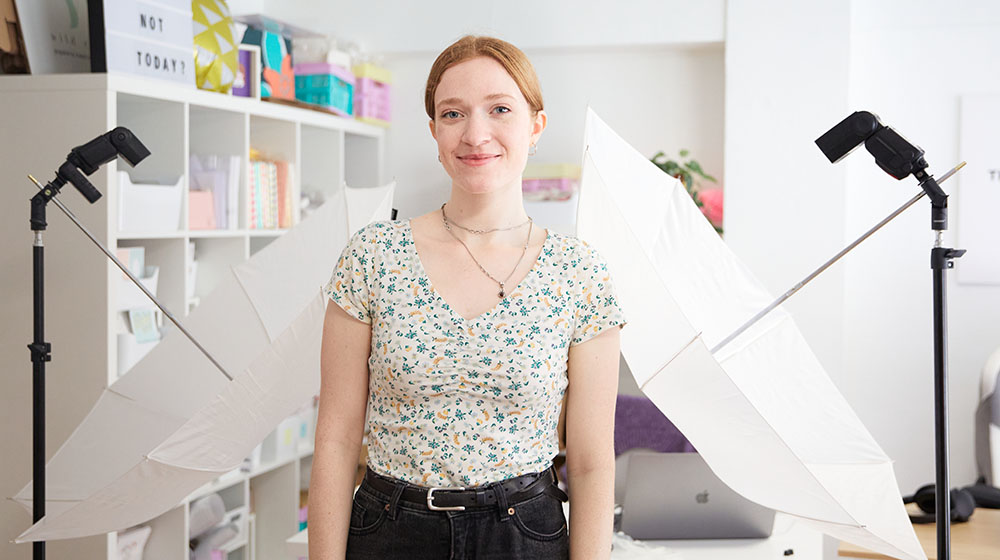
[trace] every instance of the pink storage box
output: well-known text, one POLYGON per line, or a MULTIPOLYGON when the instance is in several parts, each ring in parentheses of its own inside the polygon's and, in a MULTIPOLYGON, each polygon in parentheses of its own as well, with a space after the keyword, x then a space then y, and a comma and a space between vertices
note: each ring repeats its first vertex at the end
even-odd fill
POLYGON ((388 70, 371 63, 365 63, 353 66, 353 72, 356 77, 355 98, 355 117, 363 122, 388 127, 391 120, 391 74, 388 70))
POLYGON ((544 179, 525 179, 521 182, 525 200, 566 200, 572 197, 573 192, 576 190, 576 180, 571 178, 548 178, 544 179))
POLYGON ((214 205, 214 193, 211 191, 190 190, 189 193, 189 229, 194 230, 216 229, 216 225, 214 205))
POLYGON ((376 119, 387 122, 391 121, 391 115, 390 88, 389 84, 383 83, 370 78, 359 78, 356 85, 355 112, 356 117, 376 119))

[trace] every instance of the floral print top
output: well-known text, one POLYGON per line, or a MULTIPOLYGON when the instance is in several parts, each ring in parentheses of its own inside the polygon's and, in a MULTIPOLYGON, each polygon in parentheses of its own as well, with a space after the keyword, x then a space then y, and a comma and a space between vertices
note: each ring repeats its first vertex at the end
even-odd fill
POLYGON ((538 258, 525 278, 492 309, 469 321, 457 313, 436 292, 424 270, 414 246, 409 220, 372 222, 354 234, 339 259, 325 293, 351 316, 372 325, 367 423, 369 432, 368 465, 376 472, 422 486, 476 486, 548 468, 558 451, 557 425, 567 382, 568 347, 584 342, 611 326, 625 326, 626 320, 616 298, 611 275, 603 258, 591 246, 575 237, 549 231, 538 258))

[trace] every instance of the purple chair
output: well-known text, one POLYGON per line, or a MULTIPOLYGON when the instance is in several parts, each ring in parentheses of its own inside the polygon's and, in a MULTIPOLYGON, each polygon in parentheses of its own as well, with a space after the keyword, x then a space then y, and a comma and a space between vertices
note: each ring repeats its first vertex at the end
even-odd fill
MULTIPOLYGON (((696 452, 695 448, 667 417, 646 396, 635 396, 619 394, 616 403, 614 437, 614 450, 616 458, 630 449, 640 448, 660 452, 696 452)), ((568 481, 565 463, 559 470, 560 481, 568 481)), ((568 482, 563 485, 568 487, 568 482)))
POLYGON ((616 457, 631 449, 641 448, 659 452, 696 452, 695 448, 667 417, 646 396, 635 396, 618 394, 615 415, 614 444, 616 457))

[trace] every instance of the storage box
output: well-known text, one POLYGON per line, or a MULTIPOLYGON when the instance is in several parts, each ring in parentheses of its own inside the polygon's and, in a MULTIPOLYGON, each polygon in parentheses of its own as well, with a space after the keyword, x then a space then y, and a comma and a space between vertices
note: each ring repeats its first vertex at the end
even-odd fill
POLYGON ((242 43, 259 47, 261 55, 260 68, 261 73, 260 98, 272 97, 282 99, 295 99, 295 87, 291 48, 291 41, 287 38, 273 32, 250 27, 244 33, 242 43))
POLYGON ((214 201, 215 193, 211 191, 191 190, 189 193, 189 222, 188 227, 192 230, 209 230, 217 228, 216 217, 216 210, 214 201))
POLYGON ((353 96, 355 84, 355 78, 349 71, 336 65, 327 63, 306 63, 294 65, 296 97, 298 100, 322 106, 341 116, 349 116, 353 114, 353 96))
POLYGON ((133 183, 127 172, 119 171, 119 231, 126 232, 159 233, 176 231, 180 230, 183 187, 183 177, 179 177, 171 184, 133 183))
POLYGON ((391 120, 391 73, 387 70, 369 63, 354 66, 353 71, 356 79, 354 115, 358 120, 379 126, 388 127, 391 120))
POLYGON ((534 201, 545 200, 568 200, 576 190, 576 180, 568 178, 559 178, 557 179, 523 179, 522 186, 524 200, 530 200, 534 201))
POLYGON ((552 163, 550 164, 530 164, 526 166, 523 175, 522 188, 525 200, 537 201, 546 200, 569 200, 577 190, 581 169, 579 165, 569 164, 552 163))

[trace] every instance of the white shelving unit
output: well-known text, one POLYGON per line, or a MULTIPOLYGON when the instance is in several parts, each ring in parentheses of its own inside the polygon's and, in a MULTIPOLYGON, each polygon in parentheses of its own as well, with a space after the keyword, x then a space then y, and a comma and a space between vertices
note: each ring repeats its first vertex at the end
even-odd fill
MULTIPOLYGON (((91 206, 68 184, 59 197, 108 248, 144 246, 146 266, 159 266, 158 297, 174 314, 183 317, 199 299, 207 295, 227 268, 249 258, 285 231, 249 229, 249 151, 253 147, 269 158, 291 162, 293 224, 300 220, 300 196, 305 193, 333 194, 345 184, 362 188, 382 184, 384 164, 384 130, 322 112, 202 91, 146 79, 104 74, 0 77, 0 166, 5 186, 0 190, 3 242, 0 253, 5 283, 0 305, 6 323, 20 316, 26 327, 0 337, 0 363, 9 365, 18 378, 0 381, 0 406, 19 420, 0 430, 0 443, 23 463, 6 475, 1 489, 10 497, 30 478, 30 361, 24 347, 30 339, 31 295, 31 257, 27 202, 35 187, 18 184, 27 172, 44 182, 50 180, 71 149, 117 126, 127 126, 151 150, 151 155, 134 169, 112 162, 89 178, 105 197, 91 206), (187 227, 190 154, 241 155, 238 228, 229 230, 192 230, 187 227), (134 182, 182 176, 183 188, 179 227, 176 231, 119 231, 118 170, 127 170, 134 182), (196 280, 191 287, 185 270, 192 244, 198 263, 196 280)), ((53 360, 47 367, 47 452, 50 457, 87 413, 102 390, 118 379, 117 336, 122 329, 115 304, 121 273, 51 204, 46 234, 46 339, 53 344, 53 360)), ((188 558, 189 501, 210 491, 220 491, 228 510, 248 508, 255 540, 231 548, 228 559, 279 559, 285 556, 284 540, 298 532, 299 494, 311 463, 311 441, 292 458, 264 465, 249 473, 234 473, 209 488, 200 489, 174 508, 148 523, 153 529, 144 557, 169 560, 188 558)), ((54 558, 71 549, 74 559, 116 559, 114 534, 106 537, 49 543, 54 558)), ((31 520, 4 510, 3 520, 31 520)))

